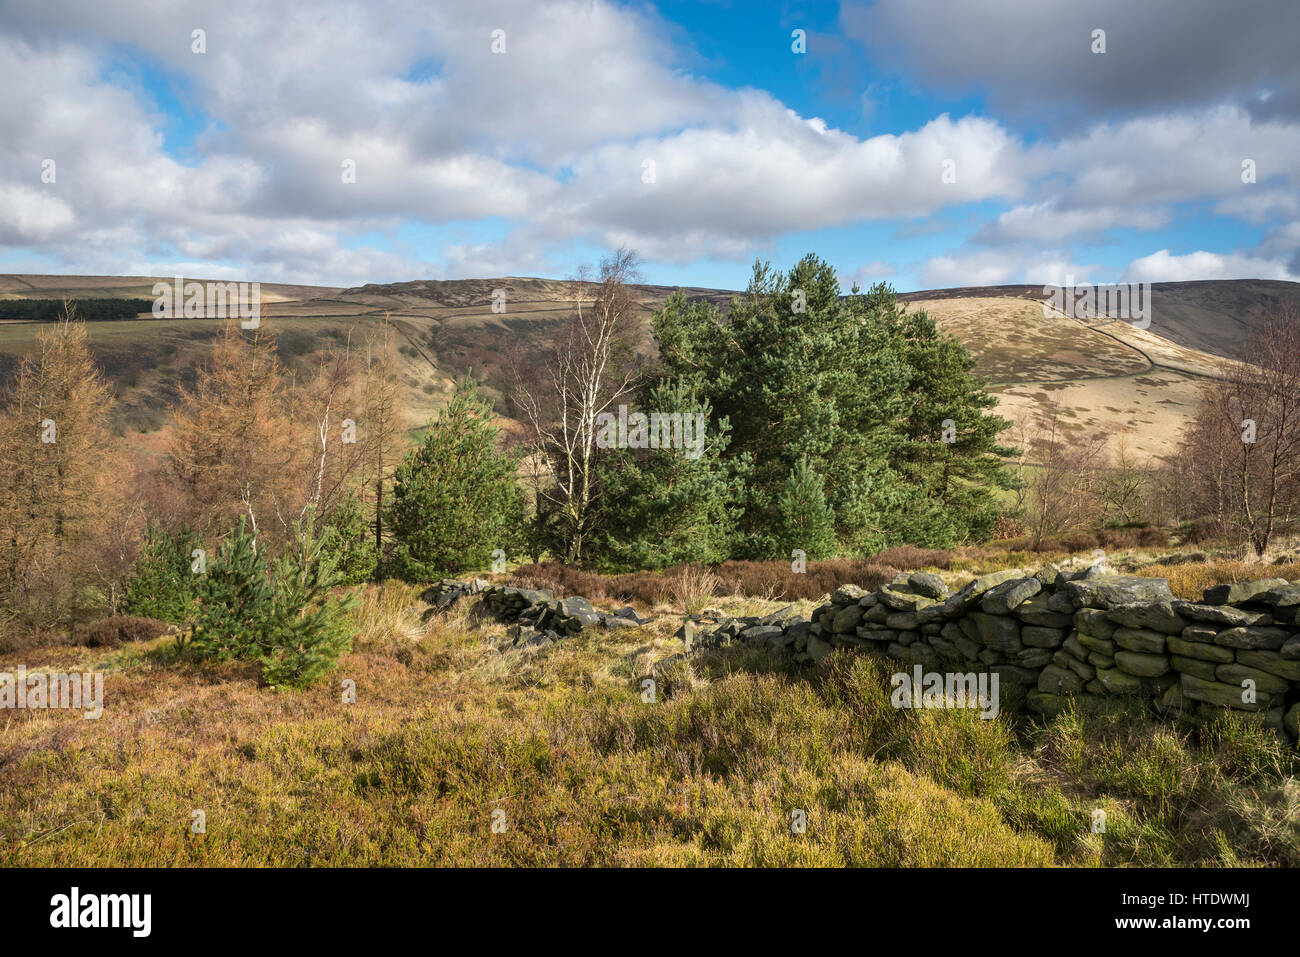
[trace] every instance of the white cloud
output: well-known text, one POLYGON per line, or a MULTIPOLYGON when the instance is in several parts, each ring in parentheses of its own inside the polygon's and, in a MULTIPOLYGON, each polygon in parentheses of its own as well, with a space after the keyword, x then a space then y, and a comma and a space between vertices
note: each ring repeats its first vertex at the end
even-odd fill
MULTIPOLYGON (((548 273, 564 249, 627 244, 655 262, 748 259, 784 235, 874 220, 920 218, 960 205, 1014 203, 960 250, 928 259, 921 272, 931 285, 1037 281, 1075 261, 1066 243, 1114 230, 1167 228, 1181 203, 1212 202, 1217 213, 1272 227, 1260 249, 1237 257, 1286 270, 1292 236, 1275 221, 1300 217, 1300 124, 1262 119, 1243 106, 1185 105, 1178 110, 1077 128, 1063 138, 1027 144, 995 118, 941 115, 911 130, 861 138, 795 112, 762 90, 729 90, 684 70, 691 53, 655 13, 598 0, 496 1, 429 4, 423 0, 326 0, 309 8, 252 0, 72 4, 69 0, 8 0, 0 41, 0 253, 116 273, 124 260, 152 268, 188 263, 289 281, 348 283, 436 275, 548 273), (134 49, 155 76, 164 70, 211 125, 183 161, 169 154, 148 85, 119 59, 122 48, 134 49), (393 237, 407 224, 444 226, 437 262, 393 240, 357 249, 354 237, 372 233, 393 237), (39 183, 40 162, 58 160, 58 184, 39 183), (207 29, 207 54, 190 51, 193 28, 207 29), (491 218, 500 241, 462 227, 491 218), (1241 184, 1240 163, 1254 158, 1259 182, 1241 184), (506 54, 491 53, 491 30, 506 30, 506 54), (356 161, 357 183, 341 182, 342 160, 356 161), (646 159, 654 161, 655 183, 642 182, 646 159), (946 161, 954 163, 956 182, 942 181, 946 161)), ((950 47, 988 28, 975 14, 957 12, 942 33, 950 47)), ((902 19, 913 15, 890 1, 879 5, 895 33, 931 50, 902 19)), ((986 19, 1005 22, 1011 8, 998 1, 986 19)), ((889 264, 877 262, 858 270, 880 277, 889 264)))
POLYGON ((60 198, 48 192, 44 193, 37 188, 18 184, 0 184, 0 208, 5 211, 4 218, 0 220, 0 244, 18 245, 28 243, 42 243, 64 232, 74 221, 75 217, 71 208, 60 198))
MULTIPOLYGON (((204 256, 254 264, 259 271, 305 269, 302 280, 340 282, 339 267, 363 258, 343 248, 339 236, 371 230, 390 231, 403 222, 448 223, 492 217, 537 222, 559 207, 566 164, 612 137, 651 135, 705 120, 728 93, 673 69, 673 49, 657 20, 607 3, 559 2, 430 5, 409 0, 387 0, 364 10, 345 0, 303 8, 236 0, 217 8, 194 2, 165 8, 146 0, 127 1, 110 11, 61 3, 9 3, 0 44, 0 188, 20 215, 7 215, 0 242, 78 264, 96 259, 101 236, 130 228, 137 253, 170 245, 187 261, 204 256), (113 69, 121 87, 102 81, 112 43, 132 45, 184 78, 197 107, 215 122, 196 143, 197 165, 184 165, 168 156, 141 84, 113 69), (27 193, 47 155, 59 160, 59 182, 42 208, 27 193), (207 29, 207 54, 192 53, 189 34, 196 25, 207 29), (507 54, 491 54, 491 30, 507 29, 507 54), (341 182, 342 160, 356 161, 356 183, 341 182)), ((146 253, 141 262, 171 262, 146 253)))
POLYGON ((926 215, 945 206, 1019 194, 1024 186, 1017 144, 996 123, 982 118, 940 116, 914 132, 862 139, 804 120, 763 94, 743 94, 741 106, 729 129, 688 130, 670 137, 604 147, 577 165, 565 199, 572 204, 560 217, 571 224, 589 223, 602 230, 604 239, 622 238, 654 258, 682 261, 705 256, 746 256, 757 244, 789 231, 814 229, 862 220, 926 215), (644 183, 642 175, 647 160, 654 162, 654 183, 644 183), (955 163, 955 182, 943 182, 944 163, 955 163))
POLYGON ((998 248, 977 248, 929 258, 923 265, 920 274, 924 288, 946 288, 972 286, 1018 284, 1041 285, 1047 284, 1064 285, 1069 277, 1078 282, 1090 282, 1099 268, 1096 264, 1084 264, 1073 261, 1066 252, 1058 250, 1032 250, 1023 246, 998 248))
POLYGON ((1169 210, 1143 206, 1134 209, 1112 206, 1101 206, 1089 208, 1063 208, 1057 198, 1041 202, 1019 205, 999 215, 996 220, 981 230, 975 241, 995 244, 1024 241, 1056 241, 1075 236, 1095 234, 1111 228, 1124 227, 1151 230, 1167 225, 1171 217, 1169 210))
POLYGON ((1216 107, 1133 119, 1120 124, 1103 123, 1089 128, 1084 135, 1065 138, 1035 151, 1035 165, 1047 173, 1066 173, 1070 178, 1070 206, 1115 205, 1137 210, 1155 204, 1210 197, 1228 201, 1249 195, 1263 184, 1289 181, 1293 188, 1300 179, 1300 123, 1257 120, 1236 107, 1216 107), (1242 159, 1255 159, 1259 183, 1242 183, 1242 159))
POLYGON ((1205 251, 1198 251, 1183 255, 1173 255, 1167 248, 1130 262, 1123 278, 1127 281, 1167 282, 1195 280, 1258 279, 1300 281, 1300 274, 1293 272, 1283 261, 1236 253, 1223 254, 1205 251))
POLYGON ((841 277, 841 284, 846 290, 856 284, 865 289, 873 283, 887 279, 897 273, 897 267, 893 264, 880 260, 876 260, 858 267, 851 276, 841 277))

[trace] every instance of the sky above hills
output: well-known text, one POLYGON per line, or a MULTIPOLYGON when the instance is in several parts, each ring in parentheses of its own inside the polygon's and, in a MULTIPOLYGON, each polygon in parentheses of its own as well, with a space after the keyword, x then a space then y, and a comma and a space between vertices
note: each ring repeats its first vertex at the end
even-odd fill
POLYGON ((202 276, 345 285, 415 279, 532 275, 564 277, 619 244, 638 250, 646 282, 742 288, 757 257, 785 267, 809 250, 832 262, 846 284, 887 280, 901 290, 995 283, 1300 277, 1300 7, 1294 0, 980 0, 880 0, 858 3, 669 2, 642 4, 557 0, 114 1, 0 0, 0 272, 202 276))

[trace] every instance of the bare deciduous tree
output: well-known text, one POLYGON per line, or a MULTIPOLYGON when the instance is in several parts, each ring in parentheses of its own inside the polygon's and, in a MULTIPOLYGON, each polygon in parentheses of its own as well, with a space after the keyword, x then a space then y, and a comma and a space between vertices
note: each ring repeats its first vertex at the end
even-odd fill
POLYGON ((1278 531, 1291 529, 1300 506, 1300 309, 1294 301, 1275 303, 1249 333, 1241 360, 1224 363, 1222 378, 1210 387, 1182 445, 1183 458, 1191 461, 1196 499, 1204 515, 1214 516, 1224 530, 1235 533, 1260 556, 1264 556, 1278 531))
POLYGON ((367 342, 362 393, 365 462, 362 471, 362 482, 373 503, 374 513, 373 524, 376 556, 384 556, 384 490, 405 449, 405 439, 399 418, 398 378, 393 355, 393 330, 387 314, 384 323, 367 342))
POLYGON ((1080 436, 1073 442, 1067 433, 1059 405, 1050 402, 1041 412, 1036 428, 1031 431, 1027 444, 1036 467, 1032 470, 1029 483, 1032 491, 1031 516, 1032 532, 1036 541, 1040 541, 1049 533, 1080 529, 1095 524, 1099 517, 1097 505, 1097 467, 1106 444, 1106 435, 1095 433, 1080 436))
POLYGON ((1152 483, 1152 470, 1139 462, 1130 445, 1127 432, 1119 431, 1107 449, 1103 466, 1099 469, 1097 481, 1097 492, 1109 518, 1114 518, 1125 524, 1131 523, 1140 516, 1145 506, 1152 483))
POLYGON ((627 285, 638 278, 636 255, 628 249, 623 249, 601 262, 594 281, 582 274, 572 283, 574 312, 546 368, 534 377, 521 377, 513 398, 527 427, 529 452, 542 467, 536 491, 538 509, 552 518, 567 563, 580 563, 596 514, 599 496, 595 473, 597 453, 597 417, 615 408, 630 392, 637 375, 632 363, 634 347, 634 304, 627 285))

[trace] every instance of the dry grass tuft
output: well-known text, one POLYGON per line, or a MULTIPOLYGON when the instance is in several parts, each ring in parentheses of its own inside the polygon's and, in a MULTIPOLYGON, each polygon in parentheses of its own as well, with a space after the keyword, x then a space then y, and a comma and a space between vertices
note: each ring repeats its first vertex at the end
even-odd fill
POLYGON ((1167 578, 1171 591, 1179 598, 1198 601, 1202 598, 1205 589, 1214 585, 1265 578, 1284 578, 1288 580, 1300 580, 1300 563, 1290 563, 1270 565, 1249 561, 1217 560, 1219 561, 1178 564, 1148 564, 1139 566, 1135 573, 1141 576, 1167 578))
POLYGON ((664 578, 664 596, 671 599, 688 615, 694 615, 706 608, 718 593, 722 583, 722 579, 702 565, 687 565, 676 569, 664 578))

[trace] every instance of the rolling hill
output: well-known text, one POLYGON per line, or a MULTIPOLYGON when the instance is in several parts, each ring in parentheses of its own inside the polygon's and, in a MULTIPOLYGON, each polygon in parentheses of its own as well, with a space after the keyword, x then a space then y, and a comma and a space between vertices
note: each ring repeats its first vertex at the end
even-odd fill
MULTIPOLYGON (((1278 297, 1300 297, 1300 283, 1245 280, 1153 284, 1152 324, 1145 331, 1119 319, 1086 321, 1044 314, 1042 286, 993 286, 911 292, 900 297, 964 341, 977 359, 976 372, 988 378, 1008 418, 1030 416, 1054 402, 1073 434, 1127 433, 1130 447, 1143 456, 1160 456, 1172 451, 1205 383, 1222 358, 1239 356, 1247 324, 1278 297)), ((441 403, 456 376, 470 368, 498 391, 506 386, 513 361, 550 345, 570 310, 570 285, 563 280, 506 276, 500 279, 424 280, 349 288, 262 284, 263 316, 279 334, 282 355, 290 361, 308 354, 324 341, 358 340, 387 317, 398 331, 408 425, 419 426, 441 403), (505 290, 505 312, 492 311, 494 290, 505 290)), ((118 388, 122 431, 146 434, 166 426, 166 408, 203 354, 218 323, 215 319, 142 320, 91 324, 91 340, 104 370, 118 388)), ((75 297, 150 297, 153 283, 168 278, 0 275, 0 299, 75 297)), ((0 374, 5 374, 34 343, 37 323, 0 322, 0 374)), ((633 290, 641 322, 661 305, 673 287, 640 285, 633 290)), ((690 287, 685 293, 726 307, 734 292, 690 287)))

